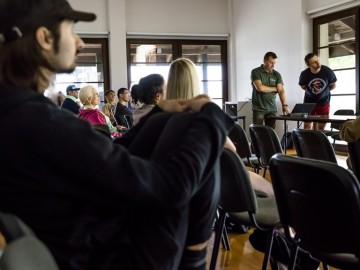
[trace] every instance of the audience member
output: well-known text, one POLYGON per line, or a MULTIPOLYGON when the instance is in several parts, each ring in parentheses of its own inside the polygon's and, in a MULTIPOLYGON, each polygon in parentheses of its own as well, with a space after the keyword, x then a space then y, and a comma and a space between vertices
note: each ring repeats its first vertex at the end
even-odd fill
POLYGON ((118 131, 121 130, 121 126, 114 127, 111 122, 109 118, 104 113, 97 109, 100 102, 100 98, 99 94, 95 88, 91 85, 87 85, 80 89, 79 97, 81 102, 84 106, 84 108, 80 110, 78 117, 85 120, 89 121, 92 125, 106 125, 110 132, 112 136, 117 137, 121 136, 118 131))
POLYGON ((347 121, 341 125, 340 130, 340 138, 345 141, 349 142, 353 142, 356 141, 360 139, 360 117, 357 117, 357 118, 353 120, 347 121))
POLYGON ((77 115, 79 114, 80 106, 80 104, 78 100, 78 91, 81 89, 73 85, 69 85, 66 89, 66 94, 67 94, 63 103, 62 104, 61 109, 65 109, 70 111, 77 115))
MULTIPOLYGON (((357 117, 356 119, 349 121, 347 121, 341 125, 340 130, 340 138, 345 141, 348 142, 353 142, 359 140, 360 140, 360 117, 357 117)), ((352 165, 350 160, 350 156, 349 155, 346 161, 346 162, 349 169, 352 169, 352 165)))
MULTIPOLYGON (((196 67, 194 63, 190 59, 184 58, 180 58, 173 61, 170 66, 167 83, 166 92, 166 99, 188 99, 192 98, 196 96, 200 93, 200 81, 196 67)), ((250 179, 254 189, 266 193, 270 197, 274 195, 272 184, 264 178, 257 174, 249 170, 250 179)), ((225 147, 235 152, 236 152, 236 148, 228 136, 225 142, 225 147)))
POLYGON ((57 97, 57 104, 60 109, 65 99, 65 94, 64 96, 63 92, 59 91, 57 97))
POLYGON ((112 142, 96 132, 89 123, 61 110, 45 96, 44 92, 56 73, 72 72, 75 68, 76 55, 84 47, 84 43, 74 31, 74 23, 78 21, 94 21, 95 14, 73 10, 66 0, 13 0, 0 2, 0 92, 1 124, 7 127, 0 133, 0 174, 0 211, 11 213, 20 217, 50 249, 61 269, 77 270, 94 269, 205 269, 206 243, 211 234, 219 196, 219 180, 214 177, 226 135, 233 124, 231 119, 215 104, 204 96, 185 101, 163 100, 137 124, 134 131, 119 138, 127 141, 128 149, 112 142), (200 230, 188 226, 190 201, 196 206, 194 212, 208 210, 205 216, 197 216, 203 229, 199 235, 193 234, 200 230), (138 154, 133 152, 133 147, 150 150, 146 158, 143 151, 138 154), (26 133, 26 140, 18 138, 26 133))
POLYGON ((200 94, 200 80, 194 63, 190 59, 184 58, 180 58, 173 61, 170 66, 167 83, 166 99, 189 99, 194 97, 200 94))
POLYGON ((142 117, 152 110, 159 101, 163 99, 164 89, 165 85, 164 84, 165 82, 163 77, 159 74, 151 74, 147 76, 140 79, 139 83, 132 86, 131 90, 131 94, 135 104, 141 102, 142 106, 134 111, 133 116, 134 120, 134 124, 137 124, 142 117))
POLYGON ((110 120, 113 125, 113 126, 117 126, 117 122, 114 116, 115 109, 116 105, 115 98, 115 91, 111 90, 107 90, 105 93, 105 102, 106 102, 102 107, 102 112, 109 117, 110 120))
POLYGON ((275 124, 276 120, 267 118, 269 116, 273 116, 277 114, 276 96, 278 93, 282 106, 282 112, 285 114, 289 113, 288 106, 286 102, 286 97, 283 82, 281 74, 274 69, 276 63, 277 55, 273 52, 267 52, 264 57, 263 63, 260 67, 256 68, 251 71, 251 78, 253 91, 252 92, 253 120, 253 124, 264 124, 273 128, 275 128, 275 124))
POLYGON ((117 91, 118 101, 118 102, 115 108, 114 116, 117 123, 117 124, 122 126, 126 128, 130 128, 133 126, 134 122, 133 117, 132 108, 129 107, 130 95, 130 91, 126 88, 121 88, 117 91))
MULTIPOLYGON (((301 72, 299 80, 299 84, 301 88, 305 91, 304 99, 304 103, 317 103, 311 114, 316 115, 329 115, 330 107, 331 90, 335 89, 337 79, 335 73, 328 67, 324 65, 321 65, 320 60, 316 53, 310 53, 305 56, 304 60, 308 68, 301 72)), ((313 129, 318 130, 324 130, 326 123, 314 123, 313 129)), ((311 129, 312 123, 310 122, 304 122, 304 129, 311 129)))

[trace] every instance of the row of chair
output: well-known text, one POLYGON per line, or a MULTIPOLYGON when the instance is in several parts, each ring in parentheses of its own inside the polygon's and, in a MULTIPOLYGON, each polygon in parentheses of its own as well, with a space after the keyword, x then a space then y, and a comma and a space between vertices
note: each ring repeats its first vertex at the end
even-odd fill
MULTIPOLYGON (((279 226, 284 228, 286 237, 293 243, 293 247, 289 269, 294 269, 299 249, 303 249, 311 253, 314 257, 323 262, 324 270, 329 265, 339 268, 352 269, 360 269, 360 235, 357 230, 360 223, 360 187, 358 179, 349 171, 336 164, 336 157, 332 146, 325 134, 318 131, 295 129, 292 134, 298 157, 283 155, 279 140, 273 129, 265 126, 250 125, 250 133, 257 162, 250 159, 251 149, 245 133, 241 127, 235 127, 240 135, 236 137, 237 154, 225 149, 221 159, 221 199, 219 207, 220 219, 215 230, 215 239, 210 266, 210 270, 215 269, 218 251, 226 217, 229 215, 240 223, 266 231, 270 232, 262 269, 267 269, 271 252, 274 233, 279 226), (270 172, 276 199, 266 198, 257 198, 252 189, 244 163, 246 162, 258 172, 261 167, 270 172), (296 231, 296 238, 292 236, 292 230, 296 231), (346 233, 341 233, 341 228, 346 228, 346 233), (239 146, 247 149, 243 152, 239 146)), ((353 149, 356 153, 360 153, 360 143, 353 145, 353 149)), ((230 132, 230 139, 235 138, 230 132)), ((271 269, 277 269, 274 264, 271 269)))

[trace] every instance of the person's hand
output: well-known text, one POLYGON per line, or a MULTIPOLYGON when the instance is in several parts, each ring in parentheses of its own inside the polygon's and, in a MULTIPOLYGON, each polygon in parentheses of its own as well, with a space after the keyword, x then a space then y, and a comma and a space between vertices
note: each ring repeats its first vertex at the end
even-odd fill
POLYGON ((159 101, 158 105, 163 111, 168 112, 181 112, 186 111, 199 112, 204 105, 211 102, 210 98, 208 96, 204 95, 200 95, 196 97, 188 100, 163 100, 159 101))
POLYGON ((202 94, 202 95, 198 95, 197 97, 190 99, 186 101, 188 107, 187 110, 190 111, 195 112, 199 112, 205 104, 212 102, 208 95, 202 94))
POLYGON ((120 131, 124 129, 126 129, 126 127, 119 125, 116 126, 116 127, 118 131, 120 131))
POLYGON ((225 142, 224 147, 234 152, 234 153, 238 153, 236 151, 236 147, 229 137, 227 135, 225 142))
POLYGON ((284 106, 283 109, 283 114, 286 115, 290 113, 290 111, 287 106, 284 106))

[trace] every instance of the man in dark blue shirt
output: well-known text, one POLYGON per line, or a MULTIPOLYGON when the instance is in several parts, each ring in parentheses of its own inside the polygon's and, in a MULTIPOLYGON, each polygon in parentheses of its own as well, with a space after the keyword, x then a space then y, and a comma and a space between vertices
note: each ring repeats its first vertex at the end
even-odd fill
MULTIPOLYGON (((330 99, 331 95, 330 91, 336 87, 336 83, 337 79, 335 73, 328 67, 324 65, 321 65, 320 60, 315 53, 310 53, 306 55, 304 60, 308 67, 308 68, 301 72, 299 80, 299 84, 301 88, 305 91, 304 99, 304 103, 317 103, 311 114, 322 115, 329 115, 330 107, 330 99)), ((317 123, 317 126, 314 126, 314 129, 324 130, 326 123, 317 123)), ((304 122, 304 129, 311 129, 311 122, 304 122)))
POLYGON ((66 89, 67 96, 66 97, 61 107, 61 109, 66 109, 72 112, 76 115, 80 114, 79 113, 80 108, 80 104, 78 100, 78 91, 81 89, 73 85, 69 85, 66 89))

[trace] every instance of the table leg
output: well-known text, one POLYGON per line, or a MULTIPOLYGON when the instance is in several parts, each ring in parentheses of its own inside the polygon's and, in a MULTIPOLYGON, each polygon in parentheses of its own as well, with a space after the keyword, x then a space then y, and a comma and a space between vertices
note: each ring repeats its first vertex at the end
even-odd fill
POLYGON ((288 153, 287 152, 287 120, 284 120, 284 154, 288 153))

